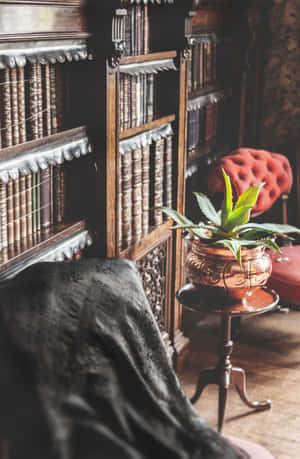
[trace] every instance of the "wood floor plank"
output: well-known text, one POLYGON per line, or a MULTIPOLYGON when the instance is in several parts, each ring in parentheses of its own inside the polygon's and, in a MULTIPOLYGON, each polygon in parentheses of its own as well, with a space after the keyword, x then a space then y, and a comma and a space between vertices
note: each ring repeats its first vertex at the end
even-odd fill
MULTIPOLYGON (((241 327, 239 341, 235 342, 232 355, 232 363, 245 369, 247 377, 247 390, 250 399, 255 400, 271 399, 273 403, 272 409, 264 412, 255 412, 247 407, 240 399, 234 387, 229 388, 223 433, 253 441, 267 447, 277 459, 300 459, 300 312, 291 311, 287 314, 279 313, 268 314, 243 321, 241 327)), ((217 361, 218 337, 219 323, 217 317, 207 317, 201 320, 191 336, 191 351, 189 359, 179 376, 189 397, 193 394, 200 369, 209 366, 214 366, 217 361)), ((218 390, 216 384, 206 387, 195 407, 201 416, 210 424, 216 428, 217 422, 218 390)))

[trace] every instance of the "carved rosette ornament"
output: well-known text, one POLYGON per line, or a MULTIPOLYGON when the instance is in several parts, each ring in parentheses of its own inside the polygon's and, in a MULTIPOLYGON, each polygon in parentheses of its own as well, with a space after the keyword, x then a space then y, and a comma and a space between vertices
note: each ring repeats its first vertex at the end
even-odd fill
POLYGON ((165 320, 166 276, 167 245, 167 243, 164 243, 154 249, 141 259, 138 262, 139 269, 141 274, 145 293, 159 327, 161 331, 165 331, 165 320))

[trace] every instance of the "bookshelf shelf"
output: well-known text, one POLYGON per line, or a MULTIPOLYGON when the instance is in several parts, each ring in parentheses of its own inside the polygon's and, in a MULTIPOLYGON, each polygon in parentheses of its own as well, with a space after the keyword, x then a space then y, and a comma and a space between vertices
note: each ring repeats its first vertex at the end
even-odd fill
POLYGON ((143 239, 135 244, 125 249, 120 252, 120 256, 126 258, 131 258, 129 259, 136 258, 137 254, 141 257, 154 246, 163 238, 167 230, 168 234, 170 229, 173 224, 173 220, 167 220, 161 225, 157 227, 152 227, 147 235, 143 237, 143 239))
POLYGON ((122 140, 134 136, 143 132, 165 124, 173 122, 176 118, 175 114, 165 116, 157 119, 153 121, 142 125, 138 127, 129 129, 125 131, 120 132, 119 138, 122 140))
POLYGON ((86 225, 83 220, 78 222, 58 225, 52 228, 49 234, 45 235, 42 234, 38 235, 34 235, 30 238, 25 239, 16 244, 9 246, 1 251, 0 262, 0 279, 4 278, 11 272, 16 272, 33 263, 39 260, 45 251, 75 235, 86 229, 86 225))
POLYGON ((166 51, 164 52, 158 52, 146 54, 135 56, 128 56, 122 57, 120 61, 120 65, 136 64, 139 63, 148 62, 156 60, 168 59, 172 59, 176 58, 177 54, 177 51, 166 51))

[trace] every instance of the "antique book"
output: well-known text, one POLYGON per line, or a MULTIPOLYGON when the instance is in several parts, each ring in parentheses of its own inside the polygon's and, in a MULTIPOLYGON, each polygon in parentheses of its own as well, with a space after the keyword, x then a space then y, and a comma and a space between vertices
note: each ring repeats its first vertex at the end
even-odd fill
POLYGON ((40 176, 41 180, 40 193, 40 206, 41 218, 40 216, 42 230, 45 232, 49 231, 51 223, 51 174, 50 165, 46 169, 42 170, 40 176))
POLYGON ((132 239, 134 243, 140 240, 142 236, 142 152, 141 148, 136 148, 132 153, 132 239))
POLYGON ((13 215, 14 235, 14 242, 19 241, 20 241, 21 237, 21 230, 20 225, 21 227, 20 218, 20 192, 19 179, 15 180, 13 180, 13 215))
MULTIPOLYGON (((164 167, 164 201, 163 205, 167 207, 172 207, 172 177, 173 179, 172 168, 173 164, 172 163, 173 158, 172 143, 172 136, 170 135, 165 138, 164 167)), ((168 218, 165 214, 163 219, 167 220, 168 218)))
POLYGON ((137 76, 133 75, 132 77, 131 75, 131 127, 133 128, 137 126, 137 80, 137 76))
POLYGON ((144 31, 144 52, 145 54, 149 53, 149 22, 148 9, 148 5, 144 5, 143 11, 144 15, 143 17, 144 31))
POLYGON ((8 243, 7 222, 7 185, 1 181, 0 182, 0 215, 1 229, 0 233, 1 245, 1 249, 5 247, 7 247, 8 243))
POLYGON ((15 239, 14 234, 14 207, 13 196, 14 192, 13 185, 13 180, 9 179, 7 186, 7 231, 8 243, 9 245, 14 243, 15 239))
POLYGON ((125 130, 129 129, 130 125, 129 123, 130 121, 130 108, 129 106, 130 102, 129 97, 130 99, 130 90, 129 79, 130 79, 129 75, 125 74, 124 75, 124 130, 125 130))
POLYGON ((149 213, 150 191, 150 145, 146 145, 142 147, 142 229, 143 235, 147 234, 149 230, 149 213))
POLYGON ((19 182, 20 190, 19 189, 20 196, 20 203, 19 201, 20 208, 20 225, 21 239, 23 239, 27 237, 27 232, 26 211, 27 213, 26 204, 26 197, 27 199, 26 190, 26 178, 27 177, 23 176, 19 178, 19 182))
POLYGON ((124 129, 124 74, 120 74, 119 83, 119 125, 120 131, 123 131, 124 129))
POLYGON ((32 197, 31 199, 32 203, 32 233, 35 233, 37 230, 37 204, 38 206, 37 199, 37 188, 38 184, 37 179, 37 173, 33 173, 32 176, 32 185, 31 189, 32 197))
MULTIPOLYGON (((154 148, 152 150, 152 161, 151 168, 154 173, 153 181, 153 185, 151 193, 152 198, 153 202, 153 208, 163 206, 164 182, 163 184, 164 176, 164 139, 159 139, 152 144, 154 148)), ((163 222, 163 215, 161 211, 155 210, 153 212, 153 222, 154 226, 160 226, 163 222)))
POLYGON ((141 99, 140 95, 141 89, 141 74, 137 75, 136 88, 136 95, 137 93, 136 102, 136 106, 137 122, 137 126, 139 126, 142 124, 141 121, 141 110, 140 103, 141 99))
POLYGON ((122 228, 123 248, 126 248, 130 246, 132 242, 132 152, 130 151, 121 155, 121 171, 122 183, 121 181, 122 189, 122 228))
POLYGON ((199 46, 197 55, 198 61, 198 78, 196 83, 196 87, 199 88, 205 87, 204 86, 204 76, 205 56, 205 43, 201 42, 199 42, 199 46))
POLYGON ((205 131, 205 141, 207 142, 211 140, 212 140, 213 136, 214 122, 214 104, 212 103, 210 103, 206 105, 206 112, 205 131))
POLYGON ((33 175, 32 173, 26 176, 26 220, 27 236, 31 236, 33 231, 33 212, 32 195, 33 179, 33 175))
POLYGON ((205 75, 205 85, 207 85, 211 83, 212 79, 212 44, 213 43, 210 42, 206 43, 206 50, 205 69, 204 73, 205 75))
POLYGON ((155 112, 154 111, 154 80, 155 82, 154 74, 150 74, 148 75, 147 76, 147 120, 145 121, 149 122, 153 121, 155 112))
POLYGON ((2 93, 1 96, 1 111, 3 123, 2 130, 2 147, 6 147, 14 145, 13 144, 12 125, 12 120, 11 97, 11 88, 10 69, 3 69, 0 73, 2 77, 1 80, 2 93))

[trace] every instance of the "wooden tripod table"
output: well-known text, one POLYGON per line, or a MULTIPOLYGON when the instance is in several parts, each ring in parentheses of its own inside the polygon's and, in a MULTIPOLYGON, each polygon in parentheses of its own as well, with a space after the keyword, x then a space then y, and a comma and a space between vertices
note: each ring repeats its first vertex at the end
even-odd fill
POLYGON ((221 298, 213 298, 211 295, 207 296, 205 288, 197 287, 193 284, 187 284, 177 292, 177 297, 182 305, 194 311, 201 312, 208 314, 217 314, 221 316, 221 325, 220 329, 221 335, 219 354, 219 360, 215 368, 209 368, 201 370, 199 376, 196 390, 191 400, 193 404, 197 402, 204 388, 209 384, 217 384, 219 388, 218 419, 218 430, 221 431, 223 427, 228 388, 232 384, 235 386, 242 401, 251 408, 257 410, 265 410, 270 408, 272 403, 270 400, 260 401, 250 401, 247 395, 246 388, 246 378, 245 371, 241 368, 232 366, 231 361, 231 355, 233 347, 233 343, 231 333, 231 322, 233 317, 239 317, 259 315, 277 308, 279 297, 276 292, 265 288, 261 288, 255 291, 252 295, 241 301, 231 304, 226 304, 226 300, 223 299, 224 306, 216 306, 216 299, 220 305, 221 298))

